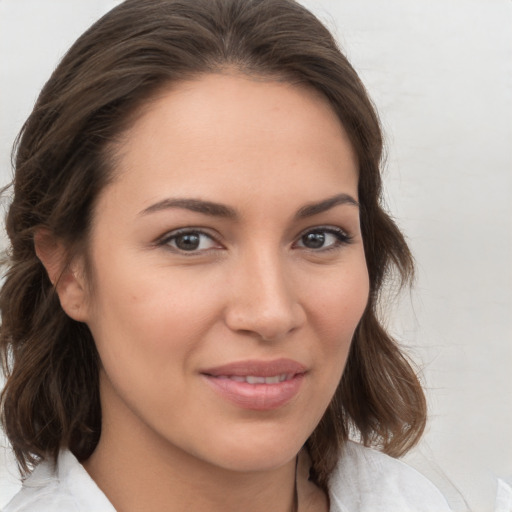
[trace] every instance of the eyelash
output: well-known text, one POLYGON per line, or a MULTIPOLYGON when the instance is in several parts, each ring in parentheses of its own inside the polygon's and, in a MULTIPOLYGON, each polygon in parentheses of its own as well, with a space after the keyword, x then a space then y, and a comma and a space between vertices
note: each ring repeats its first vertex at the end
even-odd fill
POLYGON ((336 242, 331 245, 317 249, 305 247, 302 247, 305 249, 315 253, 332 251, 349 244, 353 242, 353 237, 340 228, 329 226, 318 226, 320 227, 310 228, 301 233, 298 238, 298 241, 301 241, 306 235, 315 233, 328 234, 334 235, 336 242))
MULTIPOLYGON (((336 242, 326 247, 315 248, 311 248, 304 246, 297 246, 301 249, 316 253, 321 253, 331 251, 338 249, 342 246, 350 244, 353 240, 353 237, 340 228, 329 226, 317 226, 319 227, 309 228, 301 233, 293 245, 296 246, 299 242, 303 240, 306 235, 313 234, 328 234, 332 235, 336 238, 336 242)), ((196 235, 200 237, 205 236, 214 243, 218 243, 215 237, 198 228, 182 228, 169 233, 156 242, 157 246, 167 247, 176 252, 188 256, 195 256, 203 254, 208 251, 214 248, 202 249, 196 249, 188 251, 175 246, 170 245, 172 241, 175 241, 178 237, 188 235, 196 235)))
POLYGON ((192 256, 202 254, 207 251, 212 249, 195 250, 187 251, 171 245, 170 246, 171 242, 181 236, 191 235, 205 236, 213 242, 218 242, 214 237, 207 233, 203 230, 199 228, 180 228, 182 229, 175 230, 167 234, 157 242, 157 245, 167 247, 181 254, 188 256, 192 256))

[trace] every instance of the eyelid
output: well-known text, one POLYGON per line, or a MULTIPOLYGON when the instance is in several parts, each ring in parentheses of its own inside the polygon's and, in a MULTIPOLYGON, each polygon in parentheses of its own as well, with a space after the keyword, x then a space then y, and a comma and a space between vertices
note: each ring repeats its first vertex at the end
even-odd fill
POLYGON ((167 232, 156 240, 155 245, 157 246, 166 247, 175 252, 182 255, 191 256, 203 254, 211 250, 219 249, 221 247, 214 247, 206 249, 199 249, 191 251, 186 251, 170 245, 170 241, 180 236, 190 234, 196 234, 204 236, 210 239, 218 246, 222 246, 217 237, 212 234, 206 228, 190 226, 191 227, 184 227, 175 229, 167 232))
POLYGON ((337 249, 345 245, 352 243, 354 237, 345 230, 340 227, 329 225, 321 225, 307 228, 300 233, 293 245, 297 245, 306 234, 317 232, 322 232, 334 235, 337 239, 337 243, 324 247, 316 249, 310 248, 303 246, 299 246, 300 249, 308 250, 314 252, 323 252, 337 249))
MULTIPOLYGON (((154 244, 156 246, 166 247, 175 252, 182 255, 191 256, 203 254, 212 250, 217 250, 225 247, 219 242, 219 237, 209 232, 210 230, 200 227, 188 226, 175 229, 167 232, 156 240, 154 244), (218 246, 205 249, 199 249, 188 251, 170 245, 170 241, 182 235, 195 234, 205 236, 218 246)), ((329 225, 321 225, 319 226, 313 226, 303 230, 298 236, 292 246, 318 253, 337 249, 352 242, 354 237, 341 227, 329 225), (325 247, 316 248, 310 248, 303 245, 298 245, 303 237, 309 233, 321 232, 334 235, 338 241, 325 247)))

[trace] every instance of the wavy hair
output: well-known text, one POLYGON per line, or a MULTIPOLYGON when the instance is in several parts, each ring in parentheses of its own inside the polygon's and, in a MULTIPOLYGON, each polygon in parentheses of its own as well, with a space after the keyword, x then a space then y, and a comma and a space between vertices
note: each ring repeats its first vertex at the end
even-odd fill
POLYGON ((417 442, 425 426, 426 408, 424 394, 412 366, 378 320, 377 305, 384 281, 391 276, 406 284, 413 275, 413 261, 403 235, 382 207, 380 170, 383 142, 378 116, 359 77, 322 23, 294 0, 127 0, 102 17, 76 41, 48 80, 18 137, 12 157, 15 170, 13 199, 5 219, 10 246, 4 284, 0 294, 1 317, 0 352, 7 381, 1 397, 1 419, 23 474, 43 459, 56 459, 60 448, 69 448, 80 461, 90 457, 102 433, 98 378, 99 359, 89 327, 68 317, 63 311, 54 288, 34 250, 34 236, 38 229, 46 228, 65 244, 71 255, 87 247, 88 232, 98 194, 113 177, 113 143, 133 121, 134 117, 164 86, 206 74, 234 70, 254 76, 273 78, 314 88, 326 97, 347 132, 358 158, 360 217, 370 284, 369 302, 355 333, 344 373, 332 400, 321 421, 307 441, 316 481, 324 486, 349 436, 356 435, 364 444, 375 446, 393 456, 401 455, 417 442))

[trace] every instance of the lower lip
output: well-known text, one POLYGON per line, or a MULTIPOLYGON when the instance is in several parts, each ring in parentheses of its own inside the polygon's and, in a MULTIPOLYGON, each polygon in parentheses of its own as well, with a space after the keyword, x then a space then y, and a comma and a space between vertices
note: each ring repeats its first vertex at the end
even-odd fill
POLYGON ((305 374, 297 374, 291 379, 281 382, 273 384, 251 384, 244 382, 240 382, 225 378, 218 378, 207 375, 202 375, 213 388, 220 395, 240 408, 260 411, 277 409, 285 405, 295 397, 299 391, 305 374))

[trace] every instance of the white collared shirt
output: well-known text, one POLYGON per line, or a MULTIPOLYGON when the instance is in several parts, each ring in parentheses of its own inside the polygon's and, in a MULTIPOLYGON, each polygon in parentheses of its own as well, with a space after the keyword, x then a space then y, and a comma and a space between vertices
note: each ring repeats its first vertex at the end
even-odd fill
MULTIPOLYGON (((445 499, 433 484, 415 470, 400 461, 374 450, 349 441, 345 447, 336 469, 330 479, 329 492, 331 505, 330 512, 449 512, 450 510, 445 499)), ((50 462, 42 462, 24 482, 22 489, 5 508, 3 512, 116 512, 113 506, 75 457, 68 451, 62 451, 59 456, 56 470, 50 462)))

